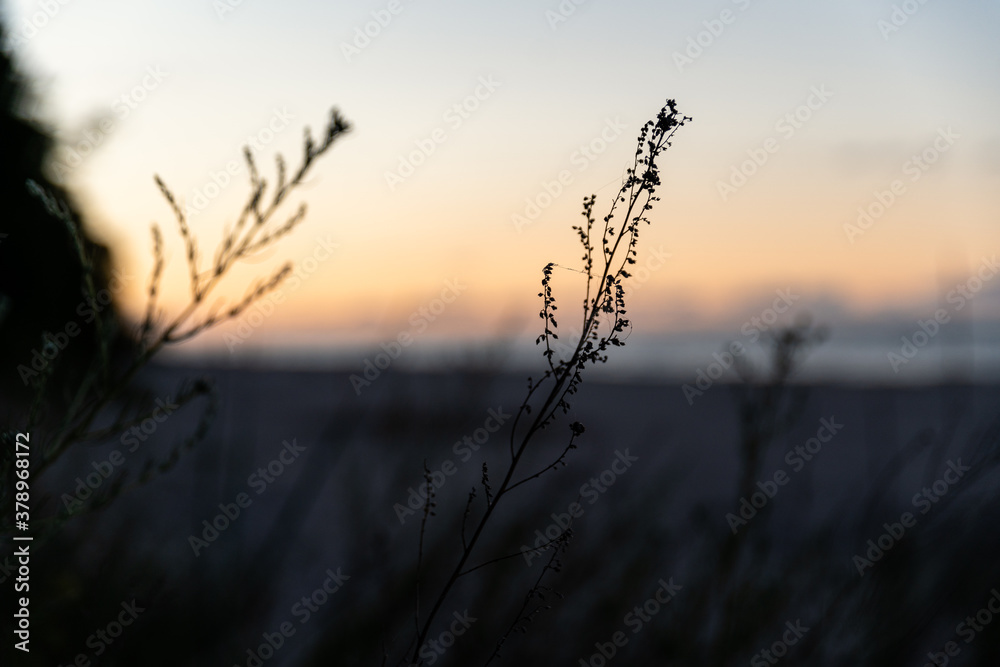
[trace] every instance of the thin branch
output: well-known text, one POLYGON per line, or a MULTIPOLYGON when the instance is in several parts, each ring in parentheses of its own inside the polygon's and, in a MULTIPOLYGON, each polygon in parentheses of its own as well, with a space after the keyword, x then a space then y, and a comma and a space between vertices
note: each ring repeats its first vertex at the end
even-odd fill
POLYGON ((536 473, 521 480, 511 485, 508 490, 512 490, 525 483, 540 476, 549 470, 555 469, 560 465, 565 465, 565 459, 569 451, 576 448, 574 442, 577 436, 583 433, 585 429, 578 421, 571 424, 571 436, 569 442, 561 454, 555 461, 536 473))
MULTIPOLYGON (((605 258, 601 276, 595 281, 588 265, 588 296, 590 284, 601 285, 601 292, 589 303, 585 302, 584 326, 570 358, 553 363, 549 337, 556 337, 554 331, 557 325, 552 312, 557 309, 550 288, 551 263, 543 269, 542 293, 543 307, 540 316, 544 322, 543 333, 535 343, 546 342, 545 354, 549 367, 538 384, 533 386, 529 379, 529 395, 550 378, 555 382, 524 433, 518 437, 517 426, 521 415, 531 413, 529 401, 522 403, 510 435, 511 462, 495 494, 491 499, 484 466, 484 486, 487 490, 487 507, 417 636, 412 662, 417 662, 419 648, 426 641, 435 618, 465 567, 493 513, 505 494, 510 491, 516 469, 533 437, 555 419, 557 409, 566 411, 569 406, 566 397, 574 392, 582 379, 581 370, 588 364, 607 360, 602 353, 609 344, 620 345, 617 334, 628 323, 618 318, 610 334, 602 339, 597 332, 599 312, 616 312, 610 303, 611 284, 617 278, 609 274, 624 235, 630 235, 625 258, 634 254, 634 242, 641 215, 635 217, 630 225, 623 225, 614 238, 610 214, 605 219, 606 233, 602 240, 605 258)), ((648 195, 642 202, 642 211, 649 210, 654 190, 659 181, 655 160, 668 145, 674 131, 690 119, 678 116, 674 101, 669 99, 656 118, 643 126, 639 136, 634 169, 630 170, 615 202, 629 194, 629 204, 625 219, 629 220, 643 194, 648 195), (636 175, 640 165, 645 168, 641 178, 636 175)), ((586 252, 590 239, 589 222, 587 231, 578 230, 586 252)), ((585 214, 590 214, 585 202, 585 214)))

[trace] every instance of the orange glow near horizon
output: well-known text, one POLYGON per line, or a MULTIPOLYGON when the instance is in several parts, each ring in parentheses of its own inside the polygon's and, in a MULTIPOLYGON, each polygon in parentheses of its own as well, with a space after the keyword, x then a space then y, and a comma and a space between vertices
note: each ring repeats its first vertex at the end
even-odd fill
MULTIPOLYGON (((693 62, 679 66, 676 54, 714 13, 694 5, 672 13, 650 2, 625 8, 590 3, 565 24, 549 27, 543 11, 526 1, 480 12, 464 31, 449 30, 457 8, 410 6, 369 47, 348 58, 341 46, 366 19, 365 11, 300 2, 282 8, 244 5, 223 19, 179 7, 117 14, 117 26, 94 26, 83 9, 71 6, 20 50, 29 71, 47 80, 41 115, 59 130, 61 160, 78 145, 95 117, 114 116, 113 128, 66 178, 97 235, 111 245, 119 266, 135 276, 122 295, 126 314, 141 316, 152 258, 149 225, 156 220, 167 241, 168 268, 161 303, 168 314, 187 304, 186 270, 176 224, 151 179, 157 172, 179 198, 201 210, 190 221, 207 262, 226 222, 231 224, 249 188, 240 148, 251 140, 262 176, 273 180, 275 152, 297 167, 304 125, 319 133, 330 105, 338 105, 355 130, 319 160, 285 212, 306 201, 309 216, 292 235, 230 277, 208 302, 232 303, 286 260, 295 263, 300 278, 280 288, 281 302, 260 327, 279 339, 284 332, 329 332, 332 338, 389 334, 453 280, 468 286, 433 326, 433 335, 477 338, 507 327, 536 325, 540 268, 549 262, 576 268, 580 252, 574 232, 583 196, 596 192, 601 217, 633 153, 637 131, 669 95, 694 122, 682 129, 661 162, 663 181, 650 226, 642 229, 637 273, 654 257, 669 254, 661 267, 638 274, 629 312, 637 329, 650 333, 732 327, 742 311, 783 287, 829 301, 858 316, 914 307, 934 298, 943 284, 964 278, 997 247, 1000 95, 992 84, 998 50, 986 29, 997 8, 928 6, 900 34, 880 35, 878 10, 860 1, 829 7, 735 5, 738 20, 693 62), (163 25, 163 35, 140 44, 128 37, 153 20, 163 25), (113 102, 136 92, 144 88, 134 108, 113 102), (258 53, 262 30, 278 48, 258 53), (922 47, 932 35, 940 45, 933 57, 922 47), (109 51, 87 49, 93 40, 107 40, 109 51), (861 229, 858 209, 876 212, 861 229), (316 260, 317 249, 333 247, 326 259, 316 260)), ((582 275, 558 271, 557 286, 572 295, 582 275)))

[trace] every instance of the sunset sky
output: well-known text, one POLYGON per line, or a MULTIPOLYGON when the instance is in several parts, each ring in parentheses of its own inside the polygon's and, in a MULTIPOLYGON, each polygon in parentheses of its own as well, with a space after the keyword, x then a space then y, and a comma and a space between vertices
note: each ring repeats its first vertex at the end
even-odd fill
MULTIPOLYGON (((832 326, 892 311, 908 322, 928 316, 945 293, 972 276, 1000 245, 1000 88, 1000 5, 981 1, 804 3, 791 1, 643 2, 573 1, 482 3, 402 0, 349 3, 184 0, 157 4, 104 0, 7 3, 8 38, 40 94, 36 112, 59 136, 67 183, 132 280, 123 298, 129 312, 140 312, 151 263, 150 223, 160 222, 168 240, 168 308, 178 308, 187 294, 176 226, 152 179, 155 172, 187 203, 206 207, 191 220, 207 257, 248 193, 241 149, 254 136, 263 173, 273 179, 275 151, 298 164, 304 125, 320 131, 334 105, 354 124, 354 131, 320 160, 295 200, 309 203, 308 218, 293 235, 233 279, 221 296, 240 298, 248 281, 288 259, 299 263, 334 243, 337 248, 285 294, 254 340, 352 342, 391 337, 451 282, 465 288, 425 333, 431 337, 487 338, 505 330, 537 327, 538 285, 544 263, 577 266, 580 251, 573 233, 583 196, 596 192, 602 215, 631 157, 639 128, 670 98, 695 121, 681 130, 663 160, 661 197, 640 240, 639 267, 656 265, 633 295, 630 312, 637 332, 731 331, 773 301, 776 290, 792 289, 832 326), (76 161, 73 150, 96 136, 97 149, 76 161), (419 163, 410 175, 399 167, 413 155, 419 163), (550 199, 561 172, 568 185, 550 199), (224 173, 231 160, 240 162, 235 177, 224 173)), ((1000 318, 1000 283, 986 283, 975 311, 978 318, 1000 318)), ((557 272, 556 290, 565 289, 564 311, 575 305, 579 273, 557 272)))

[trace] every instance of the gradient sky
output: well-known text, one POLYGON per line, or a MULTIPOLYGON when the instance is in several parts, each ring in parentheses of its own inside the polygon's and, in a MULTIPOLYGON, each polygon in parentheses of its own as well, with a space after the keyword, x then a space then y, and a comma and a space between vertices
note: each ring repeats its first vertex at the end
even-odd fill
MULTIPOLYGON (((61 159, 106 117, 98 148, 70 171, 67 182, 122 265, 135 276, 125 296, 128 310, 140 311, 151 260, 149 226, 155 220, 164 226, 172 269, 166 303, 177 308, 185 296, 183 256, 172 217, 152 181, 155 172, 190 203, 278 113, 293 117, 256 156, 266 176, 272 176, 275 150, 297 164, 304 124, 320 130, 332 106, 338 106, 356 129, 320 161, 297 199, 309 203, 308 220, 274 252, 233 277, 222 297, 241 297, 248 280, 288 258, 299 263, 315 251, 319 237, 338 244, 337 251, 294 289, 264 324, 262 340, 282 340, 281 331, 345 341, 392 334, 454 279, 468 287, 429 332, 475 338, 536 317, 539 270, 549 261, 575 267, 579 252, 573 232, 583 196, 596 192, 603 212, 631 157, 639 128, 670 96, 694 122, 681 130, 662 163, 661 198, 641 239, 640 268, 658 248, 671 257, 635 291, 630 312, 637 329, 652 332, 735 327, 778 289, 789 288, 858 316, 908 308, 919 317, 943 287, 966 278, 998 248, 1000 200, 1000 41, 1000 5, 981 1, 905 3, 912 16, 883 1, 816 3, 769 0, 710 2, 437 2, 413 0, 349 3, 182 0, 170 3, 71 0, 7 3, 6 12, 21 63, 35 80, 41 100, 36 111, 62 139, 61 159), (407 179, 390 188, 386 176, 439 127, 446 138, 407 179), (518 229, 513 219, 566 169, 573 180, 531 224, 518 229), (897 180, 900 195, 861 235, 844 229, 897 180), (722 195, 720 186, 753 155, 768 157, 741 186, 722 195), (357 53, 344 51, 377 15, 386 23, 357 53), (144 82, 156 82, 129 111, 118 101, 144 82), (480 97, 464 119, 448 112, 479 89, 480 97), (613 138, 593 160, 581 158, 580 147, 601 142, 613 138), (912 158, 927 151, 934 163, 915 170, 912 158)), ((248 193, 243 168, 191 223, 207 254, 248 193)), ((556 287, 571 295, 579 274, 558 273, 556 287)))

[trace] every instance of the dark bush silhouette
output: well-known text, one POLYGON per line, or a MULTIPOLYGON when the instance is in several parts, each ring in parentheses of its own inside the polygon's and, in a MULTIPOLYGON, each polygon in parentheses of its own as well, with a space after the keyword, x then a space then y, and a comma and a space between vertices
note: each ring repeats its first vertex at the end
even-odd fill
MULTIPOLYGON (((108 326, 107 334, 120 340, 116 303, 99 304, 100 314, 86 302, 85 271, 70 226, 60 216, 70 219, 80 232, 83 254, 91 260, 94 292, 101 294, 108 287, 111 258, 108 248, 89 237, 80 214, 66 190, 49 180, 46 171, 55 141, 26 111, 33 92, 17 68, 12 54, 5 50, 0 51, 0 180, 0 194, 6 210, 0 225, 0 347, 4 361, 0 375, 0 389, 15 396, 25 397, 44 372, 50 371, 65 379, 73 376, 96 355, 99 326, 108 326), (45 334, 51 334, 56 348, 45 349, 45 334), (67 326, 77 334, 66 334, 67 326)), ((4 39, 5 29, 0 24, 0 40, 4 39)))

